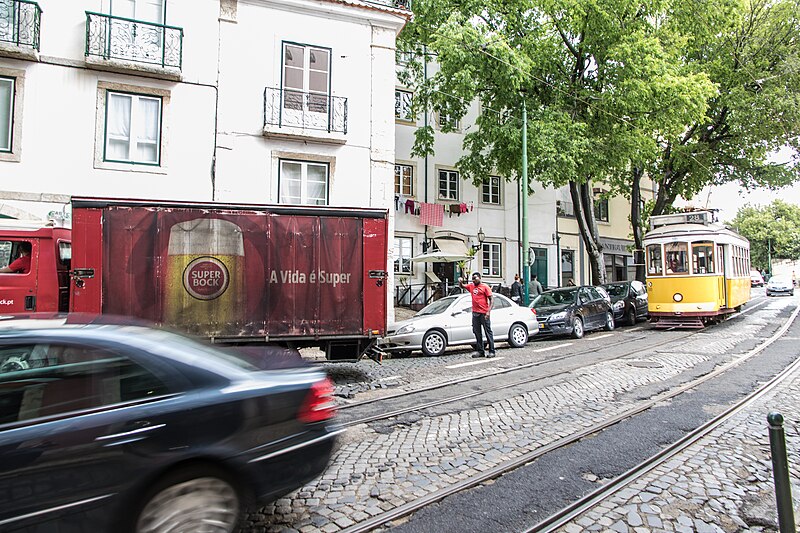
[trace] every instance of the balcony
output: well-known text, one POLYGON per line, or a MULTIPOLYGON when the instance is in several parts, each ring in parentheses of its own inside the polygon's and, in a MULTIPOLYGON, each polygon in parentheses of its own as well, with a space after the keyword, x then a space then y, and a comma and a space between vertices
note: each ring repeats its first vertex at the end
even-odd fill
POLYGON ((110 70, 148 71, 180 77, 182 65, 182 51, 183 29, 176 27, 90 12, 86 12, 87 19, 86 28, 86 47, 85 54, 89 63, 101 67, 117 67, 110 70))
POLYGON ((347 132, 347 98, 318 93, 303 92, 291 89, 269 88, 264 91, 264 136, 270 136, 296 139, 301 138, 335 144, 344 144, 347 132))
POLYGON ((0 52, 6 55, 28 58, 36 58, 40 47, 40 34, 42 10, 36 2, 25 0, 0 0, 0 52))
POLYGON ((411 11, 411 0, 365 0, 366 3, 401 9, 411 11))

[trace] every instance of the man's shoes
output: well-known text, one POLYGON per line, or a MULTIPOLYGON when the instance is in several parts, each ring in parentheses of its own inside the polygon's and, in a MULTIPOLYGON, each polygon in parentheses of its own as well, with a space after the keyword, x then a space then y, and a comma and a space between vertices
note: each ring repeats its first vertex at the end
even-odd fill
POLYGON ((472 357, 473 358, 481 358, 485 356, 479 352, 473 352, 472 357))
POLYGON ((492 358, 496 356, 495 352, 490 352, 485 356, 488 358, 492 358))

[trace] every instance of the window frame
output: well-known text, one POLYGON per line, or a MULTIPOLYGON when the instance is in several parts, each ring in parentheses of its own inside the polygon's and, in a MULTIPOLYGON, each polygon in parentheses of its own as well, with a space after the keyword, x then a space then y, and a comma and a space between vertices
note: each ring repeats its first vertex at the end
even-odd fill
POLYGON ((406 163, 394 163, 395 175, 395 194, 407 197, 414 197, 414 166, 406 163), (408 180, 408 193, 404 192, 404 180, 405 178, 402 174, 402 169, 406 169, 409 171, 408 180), (400 174, 397 170, 401 170, 400 174))
POLYGON ((410 261, 413 256, 413 251, 414 241, 413 237, 399 236, 394 236, 394 273, 400 276, 413 275, 413 263, 410 261), (406 247, 408 252, 408 266, 407 270, 403 268, 405 256, 403 252, 406 247), (408 245, 404 247, 403 244, 408 245))
POLYGON ((487 180, 482 182, 481 187, 481 203, 487 205, 502 206, 502 184, 500 176, 489 176, 487 180), (496 194, 493 194, 492 190, 494 187, 493 182, 496 182, 496 194), (494 196, 496 196, 496 201, 492 201, 494 196))
POLYGON ((0 81, 6 81, 10 82, 9 100, 7 109, 8 115, 8 124, 0 126, 1 127, 7 127, 8 141, 7 146, 0 146, 0 152, 5 153, 13 153, 14 141, 14 114, 16 98, 16 93, 17 81, 16 77, 8 76, 0 74, 0 81))
POLYGON ((286 205, 330 205, 330 190, 331 168, 330 163, 322 161, 305 160, 282 157, 278 159, 278 191, 277 198, 279 204, 286 205), (292 163, 301 165, 301 175, 300 179, 301 189, 301 203, 288 203, 282 200, 283 163, 292 163), (316 165, 324 167, 326 171, 325 178, 325 191, 324 204, 312 203, 303 202, 304 198, 307 200, 308 170, 308 165, 316 165))
POLYGON ((437 170, 437 199, 442 200, 453 201, 458 202, 460 197, 459 185, 460 179, 460 173, 458 170, 441 168, 437 170), (442 183, 443 176, 446 180, 446 186, 444 189, 444 196, 443 193, 442 183), (451 193, 455 195, 452 197, 448 195, 451 193), (454 190, 451 190, 451 185, 453 185, 454 190))
POLYGON ((116 163, 130 165, 140 165, 150 167, 162 167, 162 151, 164 124, 164 96, 105 88, 105 97, 104 127, 103 136, 103 153, 102 162, 107 163, 116 163), (119 95, 131 98, 131 106, 128 142, 129 156, 127 160, 110 158, 108 153, 109 137, 109 104, 112 95, 119 95), (134 140, 140 129, 134 130, 134 122, 138 128, 144 127, 139 119, 139 111, 135 111, 134 101, 138 103, 142 99, 158 100, 158 137, 155 143, 157 153, 156 162, 144 161, 139 161, 129 158, 135 150, 139 143, 134 140))
POLYGON ((407 124, 412 124, 416 123, 416 118, 413 113, 413 106, 414 92, 406 89, 396 88, 395 91, 395 121, 407 124), (407 102, 402 101, 401 95, 407 95, 407 102), (405 115, 401 113, 403 110, 407 111, 405 115))
POLYGON ((441 111, 437 113, 437 126, 440 131, 457 132, 461 132, 461 122, 460 118, 453 118, 448 114, 441 111))
POLYGON ((481 275, 489 277, 502 277, 502 243, 496 242, 483 242, 481 245, 481 275))
POLYGON ((325 114, 330 114, 330 110, 332 91, 332 72, 333 48, 291 41, 282 41, 280 61, 281 72, 280 77, 281 83, 280 87, 281 95, 281 112, 286 111, 290 112, 294 111, 325 114), (286 84, 286 53, 289 46, 298 47, 303 49, 302 83, 303 87, 299 89, 294 87, 287 89, 286 84), (311 71, 321 72, 320 69, 311 69, 311 52, 314 50, 324 51, 327 55, 327 81, 325 94, 317 90, 312 91, 310 87, 311 71), (309 95, 309 98, 301 97, 302 101, 301 108, 297 110, 286 106, 286 91, 298 92, 302 95, 309 95), (324 96, 325 107, 324 111, 317 111, 309 108, 311 94, 318 96, 324 96))
POLYGON ((594 201, 594 210, 595 220, 602 222, 609 222, 610 219, 609 214, 609 202, 608 198, 595 198, 594 201))
POLYGON ((691 263, 690 265, 691 256, 689 243, 682 241, 674 241, 676 242, 665 243, 663 248, 664 256, 664 273, 668 276, 672 276, 676 275, 685 276, 690 275, 692 268, 691 263), (683 269, 681 270, 671 272, 669 267, 671 259, 669 259, 670 254, 678 254, 683 256, 683 269), (674 248, 669 250, 668 247, 674 248))

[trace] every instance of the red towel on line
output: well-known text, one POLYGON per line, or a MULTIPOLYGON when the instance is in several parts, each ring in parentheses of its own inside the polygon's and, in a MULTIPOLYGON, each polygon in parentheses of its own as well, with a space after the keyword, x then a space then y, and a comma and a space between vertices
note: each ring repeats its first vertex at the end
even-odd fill
POLYGON ((442 206, 436 204, 426 203, 420 203, 420 224, 439 227, 443 225, 443 214, 444 212, 442 206))

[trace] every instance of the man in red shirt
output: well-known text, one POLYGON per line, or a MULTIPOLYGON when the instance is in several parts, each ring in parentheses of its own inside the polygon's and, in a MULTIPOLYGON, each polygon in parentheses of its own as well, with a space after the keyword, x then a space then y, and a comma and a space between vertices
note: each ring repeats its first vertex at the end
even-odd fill
POLYGON ((473 332, 476 338, 478 353, 472 357, 495 357, 495 349, 493 335, 490 322, 490 312, 492 307, 493 299, 491 288, 487 285, 481 282, 481 275, 475 271, 472 276, 472 283, 464 284, 463 278, 459 278, 459 286, 469 291, 472 297, 472 322, 473 332), (489 347, 488 355, 485 350, 482 332, 485 332, 489 347))
POLYGON ((18 245, 19 252, 19 256, 16 260, 12 262, 6 267, 0 268, 0 273, 19 273, 26 274, 30 271, 31 265, 31 255, 32 247, 30 242, 24 241, 18 245))

